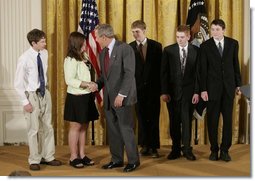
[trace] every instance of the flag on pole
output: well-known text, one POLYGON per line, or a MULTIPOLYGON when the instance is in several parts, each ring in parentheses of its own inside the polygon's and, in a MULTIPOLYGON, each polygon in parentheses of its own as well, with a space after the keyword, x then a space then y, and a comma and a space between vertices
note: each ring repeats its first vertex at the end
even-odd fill
MULTIPOLYGON (((191 0, 190 3, 188 11, 188 15, 186 23, 186 25, 189 25, 191 33, 191 39, 190 37, 191 44, 196 45, 194 46, 200 47, 200 44, 205 41, 209 39, 209 27, 205 4, 204 0, 191 0)), ((197 120, 201 120, 204 116, 206 111, 206 102, 204 102, 200 97, 199 103, 197 104, 193 115, 197 120)))
POLYGON ((190 3, 188 11, 188 15, 187 19, 186 24, 190 26, 191 34, 191 40, 190 38, 191 43, 199 47, 201 43, 208 39, 209 39, 209 28, 208 19, 206 13, 205 3, 204 0, 191 0, 190 3))
MULTIPOLYGON (((84 34, 85 35, 86 43, 86 50, 91 61, 91 63, 95 71, 97 77, 101 76, 100 75, 100 65, 98 57, 98 55, 101 50, 100 45, 96 42, 95 35, 95 30, 94 32, 95 27, 99 24, 98 12, 97 7, 96 0, 82 0, 82 6, 80 20, 79 24, 78 31, 84 34)), ((96 97, 99 104, 102 102, 102 96, 98 93, 96 93, 96 97)))

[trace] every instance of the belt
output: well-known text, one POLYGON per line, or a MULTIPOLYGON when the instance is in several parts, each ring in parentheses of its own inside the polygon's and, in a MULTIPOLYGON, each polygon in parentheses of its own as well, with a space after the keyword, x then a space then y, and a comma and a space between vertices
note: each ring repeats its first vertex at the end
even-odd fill
MULTIPOLYGON (((37 93, 41 93, 39 92, 41 91, 39 87, 38 90, 37 88, 35 92, 37 93)), ((45 86, 45 90, 48 89, 48 86, 45 86)))

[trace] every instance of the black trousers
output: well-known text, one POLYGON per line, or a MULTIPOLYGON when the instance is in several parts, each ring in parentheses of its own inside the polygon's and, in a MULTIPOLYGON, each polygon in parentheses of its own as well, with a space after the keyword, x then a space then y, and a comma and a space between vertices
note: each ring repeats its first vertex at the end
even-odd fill
POLYGON ((160 102, 158 105, 153 111, 153 116, 151 113, 152 110, 149 110, 146 104, 141 101, 138 101, 135 107, 137 117, 138 121, 138 144, 142 146, 142 147, 145 146, 149 148, 156 149, 160 147, 159 130, 159 126, 160 102))
POLYGON ((175 101, 177 100, 171 100, 167 105, 169 113, 170 121, 170 135, 172 139, 172 151, 177 151, 178 153, 181 149, 181 144, 183 144, 184 148, 183 146, 184 151, 190 149, 191 147, 190 145, 191 139, 192 116, 194 110, 194 106, 191 101, 180 99, 182 100, 175 101))
POLYGON ((233 103, 233 99, 229 97, 225 91, 223 91, 222 95, 220 100, 210 100, 210 96, 207 105, 207 125, 208 129, 209 139, 211 146, 211 148, 210 148, 212 152, 217 152, 219 151, 218 138, 218 129, 220 113, 222 113, 223 121, 222 138, 220 148, 223 151, 228 151, 232 143, 232 121, 233 103))

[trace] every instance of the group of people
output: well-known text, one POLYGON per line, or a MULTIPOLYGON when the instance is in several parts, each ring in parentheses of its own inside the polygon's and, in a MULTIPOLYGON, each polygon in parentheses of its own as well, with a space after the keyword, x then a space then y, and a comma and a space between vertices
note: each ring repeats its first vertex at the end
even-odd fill
MULTIPOLYGON (((135 40, 129 44, 117 40, 112 27, 108 24, 99 24, 95 30, 95 37, 102 49, 99 56, 101 71, 101 76, 96 80, 91 80, 91 67, 89 58, 85 52, 85 36, 78 32, 73 32, 69 35, 67 55, 64 61, 64 73, 67 90, 64 112, 64 119, 70 123, 68 141, 70 152, 69 164, 76 168, 94 165, 94 161, 87 156, 84 151, 86 130, 90 121, 97 120, 99 115, 94 100, 93 92, 99 91, 103 88, 103 98, 109 145, 111 156, 109 163, 102 166, 103 170, 122 167, 124 172, 134 171, 140 164, 140 158, 137 144, 135 139, 133 110, 134 106, 138 122, 138 143, 141 147, 140 154, 144 156, 159 157, 158 149, 160 148, 159 129, 160 99, 166 102, 169 113, 170 123, 170 134, 172 141, 172 148, 167 158, 173 160, 183 156, 188 160, 197 160, 192 151, 191 138, 192 117, 195 106, 201 99, 207 103, 207 121, 211 152, 209 159, 215 161, 219 159, 230 162, 231 158, 228 152, 232 141, 232 112, 234 95, 240 93, 241 78, 238 57, 238 41, 225 36, 225 22, 220 19, 214 19, 211 24, 211 38, 203 43, 199 48, 189 43, 190 37, 190 28, 186 25, 179 25, 176 30, 176 43, 168 46, 163 49, 161 43, 146 37, 146 24, 141 20, 134 21, 131 26, 132 33, 135 40), (220 112, 223 117, 223 133, 221 145, 218 142, 218 127, 220 112), (127 163, 124 167, 124 152, 127 156, 127 163)), ((46 75, 48 54, 45 48, 46 42, 46 35, 42 30, 34 29, 28 33, 27 37, 31 46, 19 59, 15 79, 15 88, 20 95, 28 125, 28 142, 30 154, 28 160, 31 170, 40 170, 40 163, 56 166, 63 164, 54 158, 55 149, 53 129, 51 123, 51 99, 50 94, 46 87, 47 83, 46 75)))

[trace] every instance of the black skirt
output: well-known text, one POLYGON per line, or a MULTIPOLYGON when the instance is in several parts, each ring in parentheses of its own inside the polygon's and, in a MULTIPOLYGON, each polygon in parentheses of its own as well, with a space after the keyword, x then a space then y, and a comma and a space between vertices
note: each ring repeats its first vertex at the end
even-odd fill
POLYGON ((64 120, 74 122, 83 123, 87 123, 90 121, 97 120, 99 116, 95 103, 95 97, 93 93, 80 95, 75 95, 67 93, 65 104, 64 113, 64 120))

